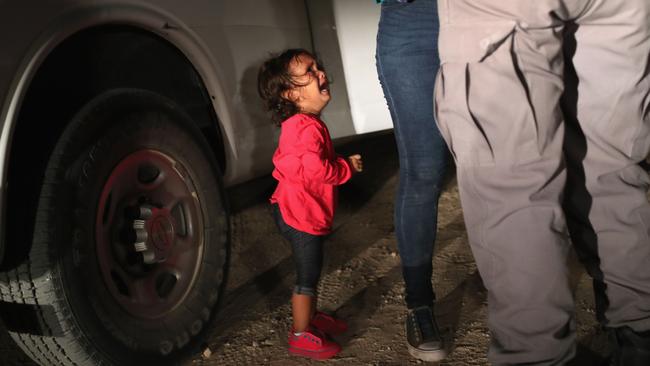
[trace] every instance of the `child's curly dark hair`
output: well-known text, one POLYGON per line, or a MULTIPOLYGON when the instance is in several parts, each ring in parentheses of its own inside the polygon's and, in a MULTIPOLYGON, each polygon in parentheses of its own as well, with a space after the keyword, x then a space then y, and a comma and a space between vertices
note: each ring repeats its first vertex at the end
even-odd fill
POLYGON ((261 67, 258 74, 258 93, 265 103, 266 109, 271 112, 271 117, 274 123, 279 126, 285 120, 295 114, 299 113, 299 109, 295 102, 283 96, 285 92, 295 87, 302 86, 293 79, 289 71, 289 64, 300 56, 304 55, 312 57, 320 65, 318 59, 310 52, 304 49, 296 48, 298 49, 289 49, 279 54, 272 55, 261 67))

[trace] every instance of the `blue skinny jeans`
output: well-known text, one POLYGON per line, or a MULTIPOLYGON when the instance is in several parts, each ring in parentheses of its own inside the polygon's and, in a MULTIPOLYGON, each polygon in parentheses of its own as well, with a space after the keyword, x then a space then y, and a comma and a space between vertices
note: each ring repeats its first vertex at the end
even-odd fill
POLYGON ((396 195, 394 218, 398 249, 400 254, 406 294, 405 299, 408 308, 433 305, 435 297, 431 282, 432 270, 432 257, 437 227, 437 206, 443 180, 449 161, 448 150, 435 122, 433 114, 433 93, 435 77, 439 67, 437 44, 439 22, 436 0, 415 0, 405 3, 394 0, 385 0, 382 5, 377 37, 376 63, 378 74, 394 125, 394 131, 399 157, 399 184, 396 195))
POLYGON ((291 243, 292 249, 293 259, 296 271, 296 283, 292 293, 311 296, 317 296, 317 287, 321 274, 323 262, 323 248, 324 236, 318 236, 300 231, 288 225, 284 220, 277 204, 272 204, 272 214, 276 224, 282 236, 291 243))

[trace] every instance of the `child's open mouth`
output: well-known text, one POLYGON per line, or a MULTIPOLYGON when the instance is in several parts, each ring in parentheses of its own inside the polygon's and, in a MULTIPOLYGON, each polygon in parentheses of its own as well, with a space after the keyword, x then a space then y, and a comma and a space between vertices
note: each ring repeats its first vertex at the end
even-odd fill
POLYGON ((323 94, 329 94, 329 84, 326 82, 319 86, 320 93, 323 94))

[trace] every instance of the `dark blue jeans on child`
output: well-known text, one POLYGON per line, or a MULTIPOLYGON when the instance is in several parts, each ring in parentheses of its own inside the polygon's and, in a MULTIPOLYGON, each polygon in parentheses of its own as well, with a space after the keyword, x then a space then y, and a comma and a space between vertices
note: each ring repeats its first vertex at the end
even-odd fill
POLYGON ((294 263, 296 270, 296 284, 293 292, 297 294, 316 296, 316 291, 322 268, 323 258, 323 236, 318 236, 297 230, 286 224, 282 217, 278 204, 272 204, 272 213, 278 228, 283 237, 291 243, 294 263))

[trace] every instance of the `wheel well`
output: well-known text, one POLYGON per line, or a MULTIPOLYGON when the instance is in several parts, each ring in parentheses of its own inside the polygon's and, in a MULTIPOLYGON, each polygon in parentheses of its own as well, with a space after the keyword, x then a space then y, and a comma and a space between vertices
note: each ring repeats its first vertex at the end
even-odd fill
POLYGON ((181 106, 202 131, 223 171, 225 167, 225 154, 217 117, 214 112, 209 96, 198 73, 184 55, 174 46, 159 36, 138 28, 127 26, 101 26, 87 29, 69 37, 54 49, 42 64, 32 80, 21 107, 12 141, 9 162, 5 258, 2 268, 10 268, 22 262, 28 252, 44 171, 57 140, 75 113, 91 99, 107 90, 118 88, 133 88, 149 90, 169 98, 181 106))

